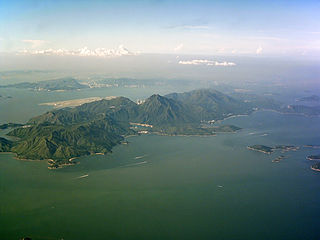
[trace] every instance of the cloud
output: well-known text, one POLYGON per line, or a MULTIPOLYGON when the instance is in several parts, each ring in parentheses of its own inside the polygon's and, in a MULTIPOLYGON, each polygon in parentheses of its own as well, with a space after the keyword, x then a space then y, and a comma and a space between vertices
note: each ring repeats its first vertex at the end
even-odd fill
POLYGON ((215 61, 204 59, 194 59, 196 60, 179 61, 178 63, 182 65, 198 65, 215 66, 235 66, 236 64, 232 62, 225 62, 227 61, 221 62, 215 61))
POLYGON ((42 40, 22 40, 22 42, 31 44, 31 48, 37 48, 47 43, 48 43, 48 41, 42 40))
POLYGON ((182 43, 180 44, 174 48, 174 50, 175 52, 181 50, 184 46, 182 43))
POLYGON ((256 50, 256 54, 261 54, 263 50, 263 49, 260 45, 256 50))
POLYGON ((138 53, 135 53, 130 51, 122 45, 119 46, 119 47, 115 49, 97 48, 93 50, 91 50, 86 47, 81 48, 76 50, 56 49, 36 50, 24 50, 19 52, 18 54, 29 55, 48 55, 69 56, 84 56, 105 57, 123 56, 128 55, 138 55, 138 53))

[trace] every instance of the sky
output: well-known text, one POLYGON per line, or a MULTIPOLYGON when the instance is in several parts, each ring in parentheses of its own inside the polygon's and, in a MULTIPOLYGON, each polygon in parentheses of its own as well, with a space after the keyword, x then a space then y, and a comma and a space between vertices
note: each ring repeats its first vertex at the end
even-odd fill
POLYGON ((288 0, 222 1, 186 0, 182 1, 168 0, 137 0, 97 1, 89 0, 65 1, 57 0, 0 0, 0 52, 11 53, 23 52, 44 54, 43 50, 52 49, 46 53, 55 54, 96 54, 107 55, 111 52, 107 49, 116 49, 110 54, 121 55, 127 52, 133 53, 174 54, 244 55, 279 55, 283 56, 300 55, 320 56, 320 0, 288 0))

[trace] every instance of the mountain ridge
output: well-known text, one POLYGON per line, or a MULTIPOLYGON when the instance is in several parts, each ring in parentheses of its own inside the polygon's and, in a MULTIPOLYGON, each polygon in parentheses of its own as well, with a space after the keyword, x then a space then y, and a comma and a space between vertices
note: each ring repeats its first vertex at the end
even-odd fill
POLYGON ((232 98, 220 92, 213 90, 197 90, 185 93, 176 93, 163 96, 155 94, 146 99, 142 104, 138 104, 125 97, 119 97, 108 100, 104 99, 75 107, 49 111, 41 115, 31 118, 26 125, 18 126, 7 134, 20 139, 14 143, 3 142, 6 148, 17 154, 18 158, 37 159, 49 159, 52 168, 73 164, 69 159, 91 154, 105 154, 111 151, 114 146, 124 141, 124 136, 143 133, 152 133, 168 135, 214 135, 218 132, 235 132, 241 128, 233 126, 217 126, 210 124, 209 120, 214 119, 218 120, 231 114, 236 114, 240 112, 251 113, 251 108, 241 101, 232 98))

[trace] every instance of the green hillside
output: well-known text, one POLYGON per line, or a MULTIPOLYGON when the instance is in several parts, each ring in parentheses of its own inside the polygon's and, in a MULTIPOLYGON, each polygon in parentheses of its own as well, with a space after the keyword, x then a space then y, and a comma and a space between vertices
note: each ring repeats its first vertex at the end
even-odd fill
POLYGON ((4 86, 0 86, 1 87, 20 88, 25 89, 29 89, 41 91, 46 91, 67 90, 74 90, 86 88, 89 88, 89 86, 82 84, 79 83, 76 79, 72 78, 59 78, 61 79, 56 79, 43 81, 35 82, 26 82, 14 84, 12 84, 4 86))
POLYGON ((219 119, 230 115, 250 112, 250 108, 242 102, 214 90, 198 90, 187 93, 172 94, 165 96, 153 95, 140 105, 123 96, 108 100, 102 100, 84 104, 74 108, 66 108, 58 110, 53 110, 29 120, 26 126, 12 125, 13 129, 8 135, 21 139, 12 144, 4 142, 6 149, 16 153, 20 158, 35 159, 52 159, 50 164, 54 167, 72 163, 68 159, 90 154, 110 152, 113 146, 120 143, 126 135, 150 132, 153 133, 173 135, 213 135, 219 132, 234 132, 240 129, 234 126, 217 126, 203 123, 203 120, 219 119))

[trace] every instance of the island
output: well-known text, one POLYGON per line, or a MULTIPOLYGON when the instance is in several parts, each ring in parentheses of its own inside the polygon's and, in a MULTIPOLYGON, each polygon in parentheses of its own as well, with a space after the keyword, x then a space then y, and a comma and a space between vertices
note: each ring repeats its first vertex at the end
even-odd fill
POLYGON ((307 160, 320 160, 320 154, 318 155, 313 155, 307 156, 307 160))
POLYGON ((12 88, 27 89, 37 91, 60 91, 77 90, 89 88, 89 86, 84 84, 79 83, 76 79, 69 77, 67 78, 63 78, 48 80, 36 82, 25 82, 7 85, 4 85, 0 86, 0 88, 12 88))
POLYGON ((311 166, 311 168, 312 170, 320 172, 320 162, 317 163, 311 166))
POLYGON ((297 101, 302 102, 319 102, 320 100, 320 96, 316 95, 312 95, 310 96, 304 97, 297 99, 297 101))
POLYGON ((248 149, 257 151, 262 152, 268 154, 270 154, 277 150, 280 150, 282 153, 290 151, 296 151, 300 149, 300 147, 291 145, 277 145, 273 147, 271 147, 263 145, 252 145, 254 146, 249 146, 247 147, 248 149))
POLYGON ((306 116, 310 117, 311 116, 316 116, 320 115, 320 106, 314 106, 296 105, 289 105, 286 107, 281 108, 280 112, 284 113, 293 114, 297 114, 306 116))
POLYGON ((9 96, 0 95, 0 100, 12 99, 11 98, 13 97, 9 96))
POLYGON ((281 150, 282 152, 295 151, 299 150, 300 148, 301 147, 290 145, 277 145, 272 149, 277 150, 281 150))
POLYGON ((316 149, 320 148, 320 145, 317 145, 310 144, 302 146, 306 148, 311 148, 316 149))
POLYGON ((271 147, 270 147, 263 145, 254 145, 246 147, 248 148, 248 149, 260 152, 267 154, 271 154, 273 152, 273 148, 271 147))
POLYGON ((3 128, 11 127, 12 129, 7 135, 18 141, 1 140, 2 151, 12 151, 19 159, 40 160, 48 161, 50 170, 76 164, 75 159, 81 156, 110 153, 115 145, 127 143, 126 136, 145 134, 155 134, 175 136, 184 135, 214 136, 219 132, 238 132, 241 128, 231 125, 214 125, 215 121, 223 119, 227 116, 252 113, 252 106, 244 102, 212 89, 201 89, 185 93, 174 93, 163 96, 156 94, 138 103, 124 97, 115 97, 84 103, 78 106, 52 110, 31 119, 23 125, 11 123, 5 124, 3 128), (203 124, 208 121, 212 124, 203 124))
POLYGON ((272 161, 272 162, 277 163, 284 159, 286 157, 283 155, 281 155, 279 156, 273 160, 272 161))

